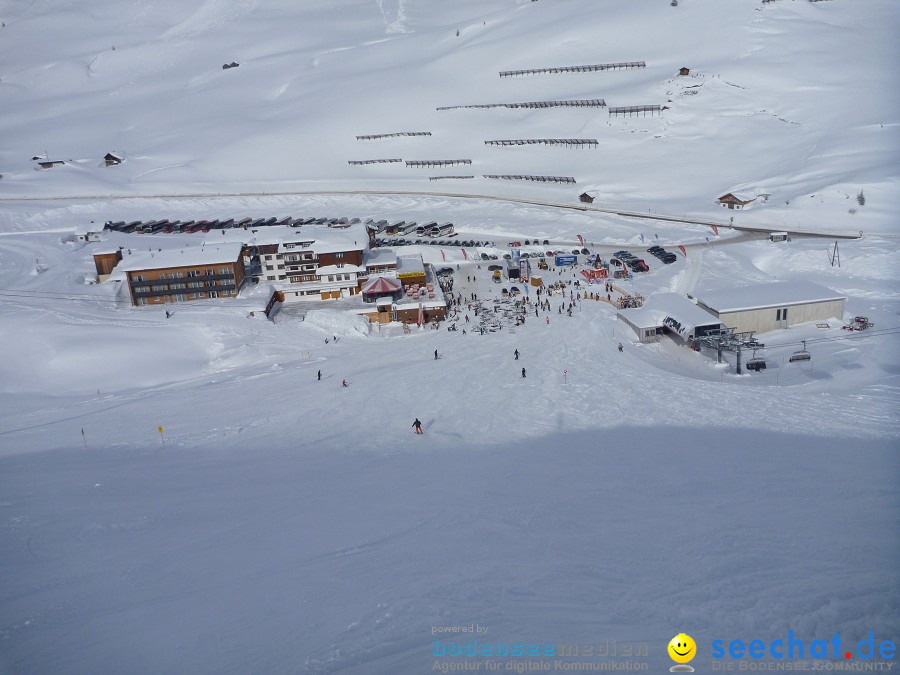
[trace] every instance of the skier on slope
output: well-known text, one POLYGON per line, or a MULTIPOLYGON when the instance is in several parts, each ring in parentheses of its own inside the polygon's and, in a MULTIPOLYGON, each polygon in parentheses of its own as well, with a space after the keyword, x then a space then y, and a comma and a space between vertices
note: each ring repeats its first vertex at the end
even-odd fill
POLYGON ((412 426, 415 430, 416 435, 417 434, 422 434, 423 432, 422 425, 421 421, 417 418, 416 418, 412 426))
POLYGON ((322 377, 322 373, 321 370, 318 370, 317 375, 317 381, 321 381, 322 377))
POLYGON ((434 353, 434 359, 437 360, 438 360, 439 356, 438 354, 438 350, 435 350, 434 353))
POLYGON ((517 348, 514 352, 515 360, 519 360, 519 356, 520 354, 517 348))
POLYGON ((522 378, 526 378, 526 369, 523 367, 521 371, 521 374, 522 378))

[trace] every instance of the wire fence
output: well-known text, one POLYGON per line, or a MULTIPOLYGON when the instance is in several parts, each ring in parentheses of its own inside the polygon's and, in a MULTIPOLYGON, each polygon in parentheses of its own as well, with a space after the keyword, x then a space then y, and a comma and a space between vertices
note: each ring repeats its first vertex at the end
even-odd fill
POLYGON ((645 61, 638 61, 636 62, 624 62, 601 64, 558 67, 504 71, 499 72, 500 78, 544 74, 573 73, 593 72, 611 70, 642 68, 646 67, 645 61))
POLYGON ((490 140, 484 141, 485 145, 507 147, 507 146, 538 145, 573 147, 580 148, 589 147, 594 148, 598 147, 598 141, 595 139, 503 139, 499 140, 490 140))
POLYGON ((517 108, 539 109, 559 107, 605 107, 607 103, 602 99, 577 99, 575 100, 560 100, 505 103, 464 105, 437 107, 436 110, 441 111, 463 109, 481 109, 502 108, 519 109, 517 108))

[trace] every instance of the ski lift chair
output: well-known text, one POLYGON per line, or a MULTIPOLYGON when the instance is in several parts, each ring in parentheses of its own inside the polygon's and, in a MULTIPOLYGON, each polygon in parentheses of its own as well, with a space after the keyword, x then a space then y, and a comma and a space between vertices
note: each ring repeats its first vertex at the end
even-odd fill
POLYGON ((806 340, 803 340, 803 349, 795 352, 790 356, 789 361, 790 363, 808 361, 812 358, 810 354, 806 349, 806 340))
POLYGON ((749 359, 746 364, 746 369, 749 371, 753 371, 758 372, 762 370, 766 369, 766 362, 764 358, 756 356, 756 350, 754 349, 752 358, 749 359))

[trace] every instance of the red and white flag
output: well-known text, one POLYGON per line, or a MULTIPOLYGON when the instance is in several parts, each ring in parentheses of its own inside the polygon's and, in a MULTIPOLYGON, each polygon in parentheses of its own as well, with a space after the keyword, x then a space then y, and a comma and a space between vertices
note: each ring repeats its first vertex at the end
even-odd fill
POLYGON ((446 261, 446 257, 444 251, 441 249, 440 251, 442 256, 442 260, 445 261, 446 261))
POLYGON ((719 234, 718 229, 716 225, 711 225, 712 229, 716 236, 720 235, 719 234))
POLYGON ((684 246, 683 245, 679 245, 678 247, 684 256, 686 257, 686 250, 684 246))
POLYGON ((577 236, 580 243, 583 248, 585 245, 583 236, 580 234, 577 235, 577 236))
POLYGON ((463 247, 461 250, 464 256, 464 259, 468 260, 468 256, 466 251, 463 247))

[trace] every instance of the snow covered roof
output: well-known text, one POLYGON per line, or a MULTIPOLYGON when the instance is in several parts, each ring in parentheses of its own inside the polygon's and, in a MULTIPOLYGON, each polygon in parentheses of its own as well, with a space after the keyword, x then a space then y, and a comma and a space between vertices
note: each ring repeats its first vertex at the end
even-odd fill
POLYGON ((747 197, 733 193, 727 193, 718 198, 718 202, 729 202, 745 204, 755 201, 756 197, 747 197))
POLYGON ((699 294, 698 299, 706 306, 720 313, 796 305, 846 299, 835 291, 815 283, 806 281, 791 281, 748 285, 716 290, 699 294))
POLYGON ((210 232, 206 236, 206 241, 211 243, 238 242, 255 245, 279 244, 279 252, 302 250, 300 246, 288 248, 289 244, 306 244, 303 249, 323 253, 363 250, 368 246, 368 235, 363 225, 355 224, 346 228, 337 229, 324 226, 307 225, 298 228, 286 226, 262 226, 246 230, 242 227, 210 232))
POLYGON ((419 256, 400 256, 398 259, 398 275, 411 274, 424 274, 425 270, 423 260, 420 254, 419 256))
POLYGON ((376 306, 389 306, 393 304, 393 299, 390 297, 384 297, 376 299, 376 306))
POLYGON ((349 273, 358 273, 366 271, 364 267, 347 264, 341 265, 343 266, 333 265, 323 266, 316 269, 316 274, 319 276, 334 274, 349 273))
POLYGON ((133 271, 192 266, 235 262, 239 259, 243 244, 237 243, 225 243, 218 245, 201 245, 180 249, 171 249, 159 251, 135 251, 130 254, 123 250, 123 260, 118 266, 122 272, 133 271))
POLYGON ((397 256, 395 252, 389 249, 377 248, 369 251, 366 256, 366 265, 371 266, 380 265, 397 264, 397 256))
POLYGON ((619 314, 631 324, 639 328, 666 327, 685 338, 694 334, 697 327, 703 326, 720 325, 720 320, 711 313, 696 305, 692 301, 677 293, 658 293, 647 299, 641 308, 619 310, 619 314))
POLYGON ((618 315, 630 324, 639 329, 653 328, 657 328, 663 325, 663 321, 665 317, 665 312, 658 310, 641 307, 618 310, 618 315))

